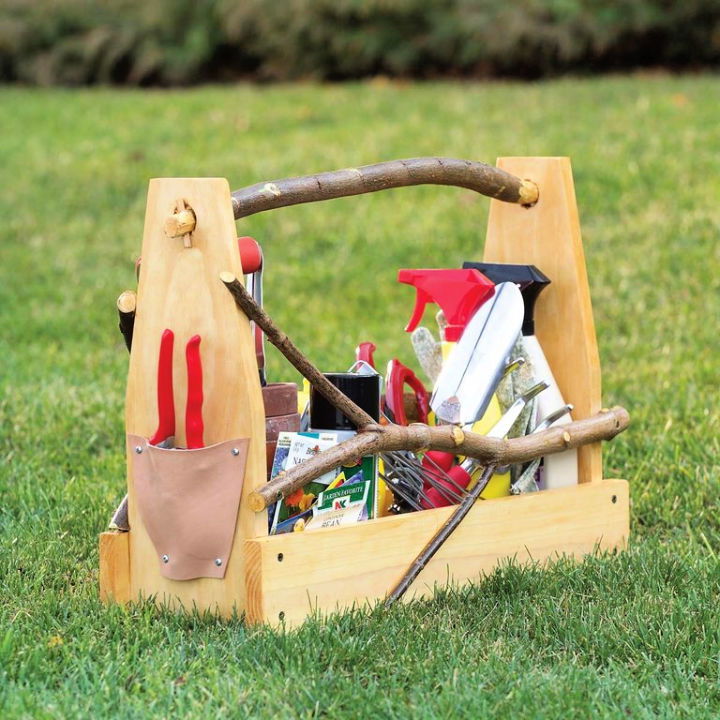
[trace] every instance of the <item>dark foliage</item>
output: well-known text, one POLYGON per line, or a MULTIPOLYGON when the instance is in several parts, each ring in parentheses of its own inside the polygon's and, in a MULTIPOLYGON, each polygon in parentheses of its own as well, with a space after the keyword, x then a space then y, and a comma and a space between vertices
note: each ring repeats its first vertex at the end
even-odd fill
POLYGON ((531 78, 569 71, 588 72, 655 66, 686 69, 720 63, 720 2, 716 0, 519 0, 291 0, 275 3, 264 0, 104 0, 5 0, 0 10, 0 79, 31 84, 177 84, 248 77, 263 79, 317 78, 334 80, 379 75, 406 77, 458 76, 471 77, 504 76, 531 78))

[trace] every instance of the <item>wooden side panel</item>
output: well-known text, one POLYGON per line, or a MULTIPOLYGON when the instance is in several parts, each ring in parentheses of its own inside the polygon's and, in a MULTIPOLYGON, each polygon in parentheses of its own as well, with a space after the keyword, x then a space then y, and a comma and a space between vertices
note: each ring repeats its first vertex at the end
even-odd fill
POLYGON ((104 532, 99 535, 99 572, 100 598, 102 602, 124 604, 131 600, 130 577, 129 534, 125 532, 104 532))
MULTIPOLYGON (((382 599, 400 578, 422 548, 455 508, 442 508, 407 515, 383 518, 339 529, 312 531, 260 538, 246 541, 248 602, 248 621, 278 624, 282 619, 291 626, 301 623, 310 612, 318 611, 322 614, 382 599)), ((624 548, 629 532, 628 484, 622 480, 607 480, 598 482, 527 495, 478 502, 455 532, 423 571, 407 594, 407 598, 429 595, 435 585, 479 578, 507 558, 514 558, 519 562, 544 561, 563 555, 579 558, 597 548, 624 548)))
MULTIPOLYGON (((491 201, 484 261, 534 264, 550 278, 552 283, 540 296, 536 306, 536 332, 566 402, 575 404, 574 419, 584 419, 601 410, 601 372, 570 160, 563 157, 534 158, 506 157, 498 159, 498 166, 522 178, 533 180, 539 186, 539 201, 532 209, 497 201, 491 201)), ((578 449, 579 482, 588 482, 602 479, 601 445, 597 443, 578 449)))
POLYGON ((264 412, 253 343, 247 319, 240 312, 218 276, 226 270, 242 277, 228 182, 223 179, 172 179, 152 179, 149 189, 144 232, 137 307, 126 400, 126 431, 147 437, 154 433, 158 422, 157 395, 158 352, 162 333, 167 327, 175 332, 174 367, 174 398, 176 421, 176 446, 185 445, 185 407, 187 391, 186 344, 190 337, 199 333, 203 373, 203 403, 204 441, 206 445, 236 438, 250 438, 243 492, 232 552, 224 580, 202 579, 178 582, 161 577, 158 555, 145 529, 135 501, 133 485, 129 480, 129 519, 133 530, 130 545, 132 597, 156 595, 158 602, 217 611, 225 615, 244 610, 244 567, 243 539, 266 534, 265 513, 253 514, 244 501, 251 489, 266 480, 264 412), (183 238, 167 238, 164 223, 180 198, 194 210, 198 222, 192 236, 192 247, 186 247, 183 238))

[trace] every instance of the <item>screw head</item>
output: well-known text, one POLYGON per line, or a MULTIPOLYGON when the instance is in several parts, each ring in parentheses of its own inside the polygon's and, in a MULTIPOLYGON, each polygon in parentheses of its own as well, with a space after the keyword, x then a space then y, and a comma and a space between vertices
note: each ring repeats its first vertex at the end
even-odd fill
POLYGON ((223 566, 222 565, 223 562, 221 558, 216 558, 214 562, 217 567, 223 566))
POLYGON ((161 557, 162 562, 166 564, 169 562, 169 557, 167 554, 163 554, 161 557))
POLYGON ((231 451, 231 452, 233 456, 237 456, 240 454, 240 450, 237 448, 233 448, 231 451))
POLYGON ((136 446, 135 448, 135 452, 138 454, 140 454, 143 452, 143 448, 140 446, 136 446))

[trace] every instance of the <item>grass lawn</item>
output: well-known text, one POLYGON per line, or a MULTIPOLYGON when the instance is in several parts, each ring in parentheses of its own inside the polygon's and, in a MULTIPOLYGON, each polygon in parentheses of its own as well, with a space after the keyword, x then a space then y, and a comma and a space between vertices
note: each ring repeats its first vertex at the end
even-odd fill
MULTIPOLYGON (((165 92, 0 90, 0 607, 0 716, 7 717, 259 716, 264 717, 718 717, 720 713, 720 503, 719 321, 720 308, 720 77, 700 76, 566 80, 536 84, 361 84, 340 86, 234 87, 165 92), (349 613, 284 634, 200 617, 175 617, 146 606, 105 609, 97 599, 97 537, 125 488, 123 410, 127 355, 116 327, 115 297, 134 283, 133 262, 140 248, 147 180, 155 176, 226 176, 234 188, 262 180, 431 153, 492 161, 500 154, 572 156, 601 355, 605 404, 624 404, 634 424, 604 450, 605 475, 631 481, 632 539, 628 553, 545 570, 505 567, 474 587, 392 610, 349 613)), ((274 211, 238 223, 239 231, 261 240, 266 256, 266 306, 282 327, 326 370, 345 369, 359 340, 374 339, 381 363, 394 355, 413 364, 410 342, 402 330, 411 310, 411 290, 394 282, 397 267, 454 266, 480 255, 489 202, 466 191, 425 187, 274 211)), ((294 371, 271 349, 269 377, 295 380, 294 371)))

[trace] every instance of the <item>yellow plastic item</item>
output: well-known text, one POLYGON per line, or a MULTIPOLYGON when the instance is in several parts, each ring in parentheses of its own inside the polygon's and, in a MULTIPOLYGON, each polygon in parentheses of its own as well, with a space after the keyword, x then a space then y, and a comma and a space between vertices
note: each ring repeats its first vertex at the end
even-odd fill
MULTIPOLYGON (((502 412, 497 398, 494 394, 484 416, 473 425, 472 431, 485 436, 501 418, 502 412)), ((486 488, 481 494, 480 497, 487 499, 506 496, 510 494, 510 487, 511 481, 510 472, 493 475, 486 488)), ((482 473, 482 469, 473 475, 473 480, 468 487, 469 491, 473 486, 482 473)), ((465 458, 460 458, 460 462, 465 458)))
POLYGON ((384 474, 384 466, 381 458, 378 458, 377 496, 377 502, 378 516, 383 517, 391 514, 390 509, 394 501, 393 495, 380 475, 384 474))
MULTIPOLYGON (((482 418, 473 424, 472 431, 485 436, 503 415, 497 398, 494 394, 490 403, 482 418)), ((509 495, 511 478, 509 472, 494 475, 480 497, 487 499, 501 497, 509 495)), ((445 362, 456 343, 443 341, 441 347, 443 362, 445 362)), ((429 417, 428 423, 434 425, 436 420, 432 414, 432 422, 429 417)), ((472 488, 474 482, 470 482, 468 489, 472 488)), ((465 458, 459 458, 460 462, 465 458)), ((477 477, 481 474, 479 470, 477 477)))
POLYGON ((302 390, 299 391, 297 396, 298 402, 298 412, 301 416, 309 402, 310 394, 310 384, 308 380, 304 378, 302 385, 302 390))

